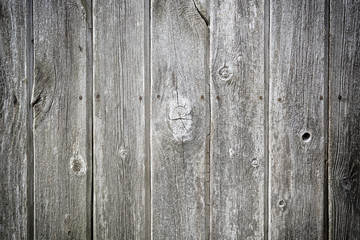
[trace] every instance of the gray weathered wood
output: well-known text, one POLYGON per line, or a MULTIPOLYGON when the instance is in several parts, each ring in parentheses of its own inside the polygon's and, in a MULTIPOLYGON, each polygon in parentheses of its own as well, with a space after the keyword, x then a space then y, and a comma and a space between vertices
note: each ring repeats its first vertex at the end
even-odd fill
POLYGON ((264 201, 265 190, 264 173, 266 168, 265 145, 264 106, 265 102, 264 63, 264 0, 244 1, 226 1, 214 0, 210 6, 211 32, 210 43, 211 87, 211 178, 211 201, 212 216, 211 233, 212 239, 261 239, 264 235, 264 201))
POLYGON ((329 97, 330 103, 330 157, 329 161, 330 205, 330 239, 359 239, 360 233, 360 124, 360 1, 335 1, 331 1, 330 21, 330 93, 329 97))
POLYGON ((152 192, 152 231, 153 239, 206 239, 206 194, 207 144, 207 135, 209 131, 209 92, 208 83, 209 79, 208 66, 208 34, 207 19, 202 18, 204 6, 197 6, 193 0, 175 0, 171 1, 155 0, 151 2, 151 59, 152 63, 151 82, 151 158, 152 192))
POLYGON ((29 205, 28 190, 31 186, 31 182, 28 181, 28 169, 31 165, 31 144, 29 144, 30 137, 29 130, 31 126, 27 116, 30 112, 28 95, 30 84, 27 71, 29 59, 26 47, 28 47, 26 28, 27 22, 27 12, 26 3, 13 0, 2 0, 0 4, 0 239, 28 239, 30 236, 28 230, 30 223, 28 221, 30 210, 29 205))
POLYGON ((324 126, 327 117, 325 113, 326 96, 325 87, 327 83, 325 76, 326 67, 325 60, 326 55, 325 48, 325 5, 324 1, 301 1, 275 0, 270 2, 270 66, 269 121, 270 193, 270 209, 269 239, 323 239, 324 235, 323 227, 324 223, 324 187, 325 141, 327 132, 324 126))
POLYGON ((117 1, 110 1, 95 0, 93 8, 94 26, 94 142, 94 235, 95 239, 145 239, 145 220, 146 216, 145 203, 145 179, 146 149, 145 126, 145 75, 144 71, 145 65, 145 42, 144 33, 145 9, 144 2, 135 0, 117 1))
POLYGON ((34 31, 34 68, 35 74, 32 101, 34 112, 34 139, 35 173, 35 238, 40 239, 90 239, 90 186, 91 169, 90 145, 91 129, 89 129, 91 117, 87 102, 92 100, 87 92, 91 83, 87 77, 88 73, 87 60, 87 15, 90 5, 85 1, 50 1, 40 0, 34 2, 34 15, 33 19, 34 31))

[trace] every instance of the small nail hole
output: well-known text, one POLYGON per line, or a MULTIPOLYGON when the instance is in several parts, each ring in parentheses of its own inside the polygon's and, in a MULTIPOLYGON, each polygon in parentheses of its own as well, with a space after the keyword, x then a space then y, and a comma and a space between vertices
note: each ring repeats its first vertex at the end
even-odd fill
POLYGON ((142 96, 139 96, 139 100, 141 101, 142 100, 142 96))
POLYGON ((305 132, 302 136, 302 140, 305 142, 306 142, 310 141, 311 137, 310 133, 309 132, 305 132))
POLYGON ((282 208, 285 207, 285 201, 284 200, 280 200, 278 204, 280 205, 278 206, 282 208))
POLYGON ((157 98, 160 98, 160 95, 157 95, 157 98))

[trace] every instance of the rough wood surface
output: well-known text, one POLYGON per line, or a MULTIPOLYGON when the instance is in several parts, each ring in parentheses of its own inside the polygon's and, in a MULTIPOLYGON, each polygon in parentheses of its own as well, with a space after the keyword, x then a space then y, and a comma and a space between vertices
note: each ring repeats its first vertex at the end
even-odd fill
POLYGON ((34 144, 35 166, 35 239, 90 239, 90 188, 91 164, 89 139, 91 135, 89 120, 91 116, 87 107, 90 97, 87 93, 88 85, 92 83, 87 80, 87 23, 88 3, 84 1, 50 1, 40 0, 34 2, 34 15, 33 19, 34 31, 34 68, 35 74, 32 100, 31 104, 34 110, 34 144))
POLYGON ((212 239, 261 239, 264 235, 264 196, 265 192, 264 173, 266 164, 265 153, 264 98, 265 94, 264 79, 264 1, 260 0, 248 1, 232 1, 213 1, 210 7, 211 30, 210 43, 211 89, 211 178, 211 204, 212 214, 211 235, 212 239))
POLYGON ((269 239, 323 239, 324 233, 323 229, 324 191, 325 137, 327 132, 324 126, 327 117, 325 113, 325 85, 327 81, 325 77, 325 31, 325 5, 324 1, 299 1, 275 0, 270 2, 270 69, 269 138, 270 176, 270 214, 269 239))
POLYGON ((153 0, 151 6, 151 58, 152 64, 151 81, 151 153, 152 197, 152 229, 153 239, 206 239, 206 179, 207 157, 206 148, 209 129, 209 98, 208 89, 209 79, 207 54, 208 28, 206 22, 199 13, 200 9, 192 0, 173 0, 169 1, 159 0, 153 0))
POLYGON ((330 239, 358 239, 360 235, 360 134, 360 1, 331 1, 330 22, 330 94, 329 98, 330 102, 330 157, 329 161, 330 205, 330 239))
POLYGON ((144 2, 135 0, 117 1, 107 1, 95 0, 93 8, 94 28, 94 146, 94 239, 145 239, 145 170, 146 159, 145 122, 145 96, 144 67, 145 62, 144 37, 145 31, 144 27, 145 15, 144 2))
POLYGON ((32 160, 29 153, 31 146, 29 146, 29 135, 28 130, 30 127, 28 119, 29 110, 28 91, 30 83, 28 78, 27 65, 28 58, 26 48, 27 45, 26 40, 26 4, 15 0, 2 0, 0 4, 0 239, 28 239, 28 216, 29 212, 28 205, 28 188, 31 183, 28 183, 27 174, 29 163, 32 160))

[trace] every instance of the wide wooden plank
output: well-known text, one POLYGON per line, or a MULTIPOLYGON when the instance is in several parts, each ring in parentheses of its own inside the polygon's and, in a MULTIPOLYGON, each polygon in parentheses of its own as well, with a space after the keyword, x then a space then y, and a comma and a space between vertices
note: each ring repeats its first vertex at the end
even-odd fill
POLYGON ((88 93, 92 83, 87 77, 88 73, 87 60, 88 51, 87 44, 87 21, 90 6, 88 1, 52 1, 40 0, 34 2, 34 15, 33 19, 34 31, 34 47, 35 55, 34 64, 35 72, 32 104, 34 111, 34 144, 35 166, 35 239, 89 239, 91 222, 90 210, 91 196, 91 135, 91 112, 88 104, 92 97, 88 93))
POLYGON ((94 34, 94 153, 94 239, 145 239, 146 230, 145 223, 146 216, 145 201, 145 176, 146 160, 145 113, 145 59, 145 6, 143 1, 132 0, 118 1, 107 1, 95 0, 93 4, 94 34))
POLYGON ((201 10, 207 8, 198 6, 191 0, 153 0, 151 4, 151 100, 151 143, 152 215, 152 233, 153 239, 206 239, 206 187, 207 151, 207 135, 209 131, 209 92, 208 81, 209 77, 208 68, 208 33, 207 20, 201 10))
POLYGON ((329 71, 330 75, 330 140, 329 179, 330 187, 329 191, 330 195, 330 239, 358 239, 360 234, 360 167, 360 1, 335 1, 331 1, 330 20, 330 67, 329 71))
POLYGON ((265 114, 264 47, 264 0, 239 1, 233 0, 228 1, 214 0, 210 7, 211 30, 210 41, 211 87, 211 178, 211 204, 212 214, 211 235, 212 239, 261 239, 264 235, 265 208, 264 210, 265 190, 264 174, 266 169, 265 146, 265 129, 264 120, 265 114))
POLYGON ((326 158, 325 140, 327 132, 325 125, 327 118, 325 106, 327 93, 325 88, 327 84, 325 59, 327 54, 325 50, 325 1, 301 1, 275 0, 270 2, 270 61, 269 126, 270 188, 270 209, 269 239, 324 239, 324 166, 326 158))
POLYGON ((32 237, 29 233, 31 225, 28 221, 31 217, 31 191, 31 177, 26 173, 31 172, 32 161, 31 144, 31 122, 28 117, 31 113, 29 106, 29 97, 31 82, 29 78, 29 69, 30 57, 28 49, 31 43, 27 37, 28 17, 29 10, 26 3, 13 0, 2 0, 0 4, 0 239, 27 239, 32 237))

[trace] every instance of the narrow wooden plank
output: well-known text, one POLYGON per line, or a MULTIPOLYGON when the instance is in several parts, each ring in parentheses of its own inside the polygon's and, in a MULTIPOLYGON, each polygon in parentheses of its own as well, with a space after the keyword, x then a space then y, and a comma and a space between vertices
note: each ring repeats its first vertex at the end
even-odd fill
POLYGON ((208 29, 206 21, 199 12, 206 7, 199 7, 191 0, 174 0, 170 1, 154 0, 151 4, 151 59, 152 63, 151 68, 151 165, 152 187, 152 229, 153 239, 206 239, 206 187, 207 135, 209 131, 208 57, 208 29))
POLYGON ((270 2, 270 83, 269 124, 270 190, 270 212, 269 239, 323 239, 324 184, 325 144, 326 132, 324 125, 327 120, 325 113, 325 85, 327 81, 325 77, 325 59, 327 52, 325 52, 325 1, 299 1, 275 0, 270 2))
POLYGON ((145 169, 146 159, 145 114, 145 72, 145 61, 144 36, 145 6, 143 1, 132 0, 120 1, 107 1, 95 0, 93 6, 94 30, 94 159, 95 163, 94 176, 94 239, 144 239, 146 233, 145 220, 146 216, 145 203, 145 169))
POLYGON ((0 4, 0 239, 27 239, 31 236, 27 233, 30 225, 28 222, 29 211, 28 198, 28 189, 31 184, 28 180, 27 172, 32 160, 31 157, 29 141, 30 136, 28 131, 31 125, 27 116, 30 112, 29 103, 29 91, 30 83, 27 69, 29 60, 27 53, 27 36, 26 29, 27 21, 26 17, 28 12, 26 3, 13 0, 3 0, 0 4))
POLYGON ((264 0, 238 1, 234 0, 226 1, 214 0, 210 6, 211 32, 210 40, 211 82, 211 167, 211 180, 212 216, 211 233, 213 239, 261 239, 264 235, 264 198, 265 190, 264 175, 266 163, 265 154, 265 141, 264 110, 265 99, 264 64, 264 0))
POLYGON ((34 110, 34 144, 35 166, 35 239, 90 239, 90 189, 89 180, 91 176, 90 137, 91 139, 90 119, 91 113, 87 103, 92 99, 87 93, 91 82, 87 78, 87 21, 87 14, 90 1, 50 1, 40 0, 34 2, 34 16, 33 21, 34 27, 35 73, 32 103, 34 110))
POLYGON ((330 198, 330 239, 358 239, 360 234, 360 189, 359 185, 360 173, 360 1, 347 1, 331 1, 330 20, 330 83, 330 152, 329 168, 330 198))

